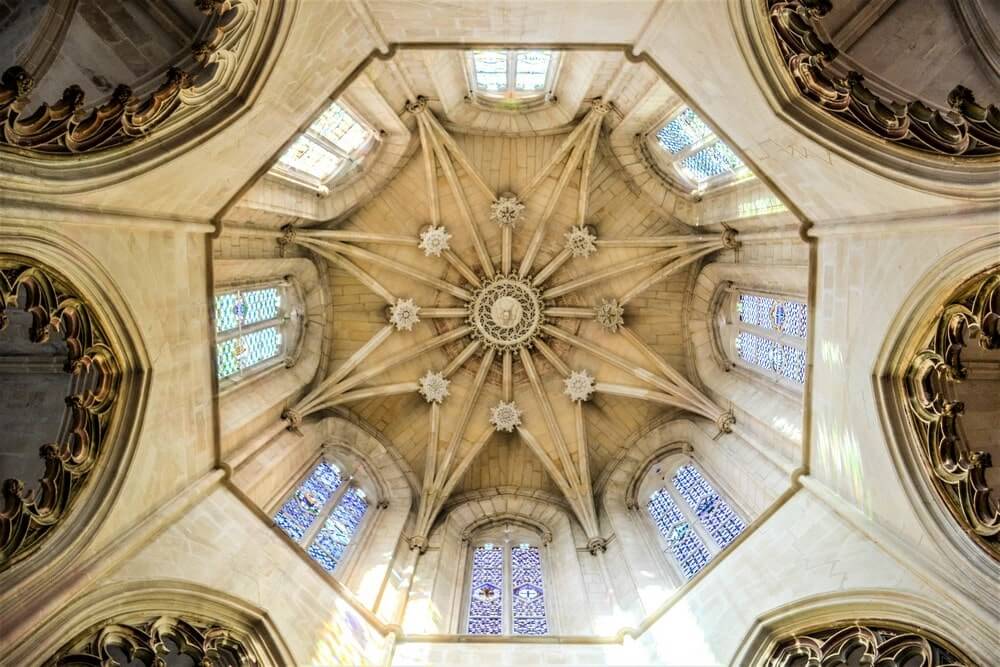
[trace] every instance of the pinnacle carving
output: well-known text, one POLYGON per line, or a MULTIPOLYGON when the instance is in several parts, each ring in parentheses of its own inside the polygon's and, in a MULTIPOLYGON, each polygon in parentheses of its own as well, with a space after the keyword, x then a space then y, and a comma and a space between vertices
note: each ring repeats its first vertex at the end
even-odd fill
POLYGON ((500 401, 495 407, 491 408, 491 412, 490 423, 494 426, 497 431, 512 432, 517 427, 521 425, 521 420, 522 412, 513 401, 509 402, 500 401))
POLYGON ((453 236, 442 226, 436 226, 432 225, 421 233, 420 238, 421 240, 418 246, 424 253, 428 257, 432 256, 439 257, 441 253, 450 249, 449 241, 453 236))
POLYGON ((398 299, 395 304, 389 307, 389 321, 400 331, 411 331, 414 325, 420 321, 419 315, 420 307, 416 305, 412 299, 398 299))
POLYGON ((425 374, 419 381, 420 387, 419 392, 425 399, 429 403, 436 403, 440 404, 449 394, 449 390, 450 380, 446 379, 442 373, 428 370, 425 374))

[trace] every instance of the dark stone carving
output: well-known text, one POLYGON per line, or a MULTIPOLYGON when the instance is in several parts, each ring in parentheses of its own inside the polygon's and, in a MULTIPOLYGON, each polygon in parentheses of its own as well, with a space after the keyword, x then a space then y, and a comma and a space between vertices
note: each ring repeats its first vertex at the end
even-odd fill
POLYGON ((867 87, 860 72, 852 71, 841 77, 829 65, 839 54, 838 50, 819 36, 814 23, 832 9, 829 0, 766 0, 768 16, 780 53, 799 92, 821 109, 857 127, 886 140, 923 151, 950 156, 1000 156, 1000 108, 992 104, 984 106, 977 102, 971 90, 959 85, 948 96, 949 111, 941 112, 918 100, 904 103, 882 99, 867 87))
POLYGON ((106 344, 99 325, 92 319, 87 304, 72 294, 67 286, 41 268, 29 266, 16 260, 0 258, 0 330, 8 326, 7 309, 17 308, 31 314, 29 334, 31 342, 46 342, 53 328, 63 336, 69 351, 65 368, 73 377, 71 393, 66 399, 68 424, 58 442, 42 444, 40 455, 44 463, 44 472, 36 490, 26 491, 22 480, 6 479, 0 488, 0 570, 41 541, 64 516, 83 487, 100 456, 105 433, 109 424, 121 373, 115 354, 106 344))

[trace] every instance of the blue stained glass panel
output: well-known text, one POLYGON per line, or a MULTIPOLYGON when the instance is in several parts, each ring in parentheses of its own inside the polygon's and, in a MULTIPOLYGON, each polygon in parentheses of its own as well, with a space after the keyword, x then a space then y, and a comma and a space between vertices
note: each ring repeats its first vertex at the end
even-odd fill
POLYGON ((689 108, 685 108, 658 131, 656 136, 660 145, 670 153, 675 155, 685 148, 713 134, 709 127, 689 108))
POLYGON ((362 491, 353 485, 345 493, 308 548, 307 553, 331 573, 340 561, 348 545, 358 529, 368 508, 368 503, 362 491))
POLYGON ((543 635, 547 633, 547 624, 545 610, 544 588, 541 565, 541 554, 538 548, 530 545, 518 545, 511 549, 513 635, 543 635))
POLYGON ((258 330, 245 335, 239 335, 217 343, 217 370, 218 378, 222 379, 274 357, 280 353, 282 336, 277 327, 272 326, 267 328, 258 330))
POLYGON ((275 318, 279 315, 281 303, 281 297, 278 288, 271 287, 242 292, 238 291, 219 295, 215 297, 215 310, 216 332, 223 333, 236 328, 275 318))
POLYGON ((695 467, 691 465, 685 465, 678 468, 673 477, 673 484, 720 548, 726 548, 745 528, 744 522, 720 496, 695 467))
POLYGON ((688 524, 673 499, 665 489, 661 488, 652 494, 646 508, 662 536, 668 544, 674 557, 686 578, 690 579, 711 559, 711 555, 698 535, 688 524))
POLYGON ((300 541, 314 521, 331 496, 341 484, 341 473, 336 467, 326 462, 320 462, 293 495, 282 507, 274 517, 274 522, 296 541, 300 541))
POLYGON ((742 330, 736 337, 735 344, 737 353, 741 359, 750 364, 777 373, 798 384, 803 384, 805 377, 805 353, 802 349, 782 344, 776 341, 742 330))
POLYGON ((802 302, 783 300, 757 295, 740 293, 737 305, 737 310, 740 321, 765 329, 776 331, 801 338, 805 338, 807 329, 807 311, 806 304, 802 302))
POLYGON ((721 175, 745 170, 743 163, 728 146, 718 141, 682 159, 678 164, 682 173, 689 178, 699 184, 721 175))
POLYGON ((503 591, 503 548, 488 544, 474 548, 472 564, 470 600, 467 627, 467 633, 474 635, 502 635, 503 591))

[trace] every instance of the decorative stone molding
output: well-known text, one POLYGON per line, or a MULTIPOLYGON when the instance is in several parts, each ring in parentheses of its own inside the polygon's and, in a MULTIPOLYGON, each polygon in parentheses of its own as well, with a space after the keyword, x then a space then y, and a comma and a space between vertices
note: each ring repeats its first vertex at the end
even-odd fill
POLYGON ((529 530, 538 534, 543 545, 547 545, 552 542, 553 536, 552 530, 544 523, 534 518, 513 512, 502 512, 479 518, 468 524, 461 532, 461 538, 464 543, 470 542, 476 533, 491 526, 500 525, 515 525, 529 530))
POLYGON ((736 418, 734 412, 730 409, 720 415, 716 421, 716 425, 721 433, 732 433, 733 429, 732 427, 736 424, 736 418))
POLYGON ((596 320, 605 330, 611 333, 616 333, 624 324, 623 313, 624 315, 624 307, 615 299, 602 299, 601 304, 596 307, 596 320))
POLYGON ((171 660, 183 655, 200 665, 250 666, 259 664, 258 659, 234 632, 218 625, 168 616, 151 617, 143 622, 127 623, 110 623, 88 631, 68 644, 47 663, 52 665, 117 664, 117 652, 131 658, 130 665, 138 663, 150 667, 173 664, 171 660))
POLYGON ((972 444, 966 441, 958 424, 965 408, 962 403, 953 399, 952 385, 968 378, 968 371, 962 360, 963 352, 974 339, 985 350, 1000 350, 1000 268, 993 268, 968 283, 945 305, 938 318, 930 341, 910 362, 904 378, 904 386, 907 400, 906 407, 921 444, 922 465, 954 518, 971 537, 996 560, 1000 561, 1000 503, 987 483, 986 470, 992 464, 989 453, 972 449, 972 444))
POLYGON ((34 343, 45 343, 54 329, 62 335, 68 348, 65 370, 72 375, 71 393, 66 399, 67 425, 57 442, 41 444, 40 454, 45 465, 36 491, 26 492, 23 480, 7 479, 0 490, 0 571, 39 545, 66 515, 102 457, 107 432, 114 415, 122 369, 118 355, 110 346, 102 326, 93 315, 90 307, 64 280, 40 266, 33 266, 17 258, 0 256, 0 331, 9 324, 8 309, 24 310, 32 316, 29 338, 34 343))
POLYGON ((412 299, 405 299, 399 298, 396 303, 388 308, 389 314, 389 322, 393 324, 398 331, 412 331, 413 326, 421 321, 419 317, 420 307, 416 305, 412 299))
POLYGON ((449 394, 449 390, 450 380, 446 379, 441 372, 434 372, 429 370, 419 380, 420 387, 419 392, 428 403, 441 403, 449 394))
POLYGON ((406 539, 408 546, 411 551, 418 550, 421 555, 426 552, 429 544, 426 536, 416 535, 418 536, 412 536, 406 539))
POLYGON ((428 257, 439 257, 441 253, 450 249, 449 241, 453 236, 442 226, 431 225, 420 234, 420 242, 418 246, 424 253, 428 257))
POLYGON ((566 244, 565 248, 570 252, 573 257, 588 257, 597 251, 596 241, 597 237, 592 227, 584 225, 574 226, 564 235, 566 240, 566 244))
POLYGON ((820 37, 815 22, 829 12, 833 5, 827 0, 768 0, 767 9, 772 31, 787 69, 799 92, 817 107, 857 128, 883 139, 918 150, 948 156, 1000 156, 1000 109, 993 105, 982 106, 976 102, 972 91, 960 85, 955 87, 948 96, 949 111, 943 113, 918 100, 902 103, 883 100, 866 86, 860 73, 852 71, 841 77, 828 64, 838 56, 838 50, 820 37))
POLYGON ((301 435, 301 428, 304 416, 299 412, 291 408, 286 408, 281 414, 281 419, 288 423, 286 429, 297 434, 301 435))
POLYGON ((596 114, 603 116, 610 112, 613 108, 612 103, 605 101, 601 98, 594 98, 591 103, 592 109, 596 114))
POLYGON ((595 389, 595 379, 586 369, 579 371, 572 371, 570 375, 564 379, 564 383, 565 387, 564 392, 572 401, 579 402, 589 400, 595 389))
POLYGON ((491 220, 502 227, 507 226, 513 228, 519 220, 525 207, 513 193, 504 193, 491 204, 490 215, 491 220))
POLYGON ((595 556, 599 553, 605 552, 607 548, 608 540, 600 537, 596 537, 589 540, 587 544, 587 548, 590 553, 595 556))
POLYGON ((490 423, 494 426, 497 431, 514 432, 515 428, 521 425, 521 420, 522 412, 513 401, 509 402, 502 401, 490 409, 490 423))
POLYGON ((846 661, 848 656, 858 656, 861 661, 856 664, 883 665, 919 664, 923 667, 972 667, 973 663, 951 648, 947 648, 919 628, 881 625, 878 621, 851 622, 797 634, 782 641, 775 647, 766 664, 770 667, 790 667, 794 665, 812 665, 823 666, 855 663, 846 661))

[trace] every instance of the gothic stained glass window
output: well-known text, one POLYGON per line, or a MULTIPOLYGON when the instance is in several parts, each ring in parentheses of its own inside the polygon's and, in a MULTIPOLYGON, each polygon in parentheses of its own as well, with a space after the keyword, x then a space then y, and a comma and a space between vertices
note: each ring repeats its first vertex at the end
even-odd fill
POLYGON ((544 50, 513 51, 491 50, 489 51, 472 51, 469 56, 470 78, 470 86, 487 98, 498 99, 504 98, 520 100, 528 100, 543 96, 552 85, 554 64, 557 59, 557 52, 544 50))
POLYGON ((217 369, 219 380, 231 376, 242 370, 256 365, 262 362, 276 357, 281 351, 282 334, 275 325, 267 328, 257 330, 250 333, 221 341, 217 345, 217 369))
POLYGON ((491 544, 486 544, 475 548, 472 559, 470 600, 467 627, 467 633, 475 635, 500 635, 503 631, 504 548, 491 544))
POLYGON ((674 486, 720 548, 725 548, 744 530, 745 525, 743 521, 694 466, 689 464, 679 467, 672 479, 674 486))
POLYGON ((307 550, 308 554, 328 571, 332 572, 340 561, 346 548, 357 531, 368 508, 368 503, 363 492, 356 487, 351 486, 345 493, 307 550))
POLYGON ((321 461, 306 479, 276 514, 273 521, 296 541, 301 540, 312 525, 332 495, 339 487, 342 481, 339 469, 331 464, 321 461))
POLYGON ((668 545, 674 558, 686 578, 690 579, 707 564, 711 556, 703 541, 692 528, 667 490, 662 488, 652 494, 647 505, 647 509, 661 535, 668 545))
POLYGON ((224 333, 242 326, 246 326, 278 317, 281 304, 281 296, 279 290, 273 287, 244 291, 237 291, 215 296, 215 307, 216 333, 224 333))
POLYGON ((736 355, 747 363, 785 378, 797 384, 804 384, 806 363, 804 347, 808 324, 808 310, 804 302, 753 294, 739 293, 736 303, 737 319, 741 325, 749 325, 750 329, 741 329, 735 338, 736 355))
POLYGON ((683 182, 688 183, 693 191, 703 191, 709 187, 737 180, 750 176, 749 170, 731 148, 719 139, 705 123, 689 107, 683 106, 655 134, 656 142, 663 151, 663 157, 683 182))
POLYGON ((525 544, 511 548, 512 596, 512 630, 514 635, 544 635, 548 632, 545 610, 545 601, 541 562, 541 555, 537 547, 525 544))

